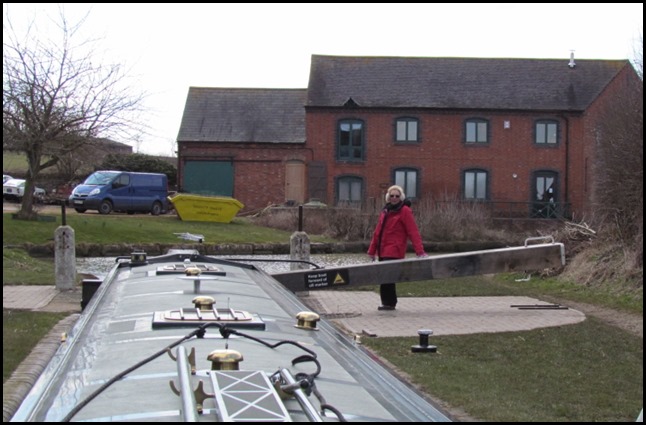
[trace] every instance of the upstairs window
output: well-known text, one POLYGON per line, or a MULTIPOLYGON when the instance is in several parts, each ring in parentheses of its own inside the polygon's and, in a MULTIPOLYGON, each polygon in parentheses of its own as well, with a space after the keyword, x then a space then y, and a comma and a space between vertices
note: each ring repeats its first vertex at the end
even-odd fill
POLYGON ((486 200, 487 198, 488 172, 484 170, 472 169, 474 170, 465 170, 463 176, 463 184, 464 190, 463 195, 465 200, 486 200))
POLYGON ((419 126, 418 124, 418 120, 414 118, 399 118, 396 122, 396 142, 418 142, 419 140, 418 130, 419 126))
POLYGON ((364 157, 364 127, 362 122, 358 120, 344 120, 339 122, 337 154, 337 159, 341 161, 363 161, 364 157))
POLYGON ((558 142, 558 122, 551 120, 541 120, 536 122, 535 129, 535 143, 541 145, 556 145, 558 142))
POLYGON ((465 121, 465 142, 468 144, 474 144, 487 143, 489 142, 488 131, 488 121, 484 119, 469 119, 465 121))

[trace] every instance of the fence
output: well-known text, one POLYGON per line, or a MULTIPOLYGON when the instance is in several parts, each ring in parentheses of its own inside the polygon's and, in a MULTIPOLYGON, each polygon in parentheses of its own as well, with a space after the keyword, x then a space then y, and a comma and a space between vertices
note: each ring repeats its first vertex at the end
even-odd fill
POLYGON ((570 203, 548 202, 541 202, 537 201, 533 202, 495 201, 482 201, 450 200, 448 201, 434 201, 435 206, 450 203, 464 204, 472 207, 476 205, 481 207, 487 211, 493 218, 516 219, 571 219, 570 203))

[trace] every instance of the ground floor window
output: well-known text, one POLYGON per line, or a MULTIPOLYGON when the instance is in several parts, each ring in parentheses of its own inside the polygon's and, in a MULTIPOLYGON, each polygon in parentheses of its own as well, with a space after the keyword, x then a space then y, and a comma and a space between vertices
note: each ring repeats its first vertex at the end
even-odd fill
POLYGON ((463 193, 464 199, 471 200, 487 200, 488 172, 483 170, 466 170, 464 173, 464 178, 463 183, 464 191, 463 193))
POLYGON ((361 204, 363 193, 363 178, 352 176, 346 176, 337 178, 337 205, 353 205, 360 206, 361 204))
POLYGON ((400 169, 396 169, 394 173, 395 175, 394 180, 395 184, 403 188, 407 198, 413 199, 418 197, 418 171, 414 169, 404 168, 400 169))

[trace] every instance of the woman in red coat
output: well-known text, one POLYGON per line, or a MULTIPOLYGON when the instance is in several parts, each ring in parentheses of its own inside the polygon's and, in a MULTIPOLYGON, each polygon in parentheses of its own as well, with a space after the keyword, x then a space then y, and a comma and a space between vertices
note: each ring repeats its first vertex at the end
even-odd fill
MULTIPOLYGON (((410 206, 410 201, 406 200, 404 192, 400 186, 394 185, 389 188, 385 197, 387 203, 382 211, 371 241, 368 252, 369 257, 373 260, 385 261, 405 258, 408 240, 410 240, 418 257, 426 257, 427 255, 424 250, 421 237, 410 206)), ((397 299, 395 283, 380 284, 380 295, 382 305, 377 308, 380 310, 395 310, 397 299)))

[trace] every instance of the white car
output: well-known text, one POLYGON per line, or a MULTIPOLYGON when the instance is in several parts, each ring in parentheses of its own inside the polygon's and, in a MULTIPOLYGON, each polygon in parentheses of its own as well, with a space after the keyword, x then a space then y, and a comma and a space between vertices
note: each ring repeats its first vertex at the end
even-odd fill
POLYGON ((13 177, 12 176, 3 174, 3 184, 9 180, 13 179, 13 177))
MULTIPOLYGON (((21 201, 24 194, 24 189, 26 180, 22 179, 9 179, 3 183, 3 199, 11 199, 21 201)), ((46 195, 46 191, 42 188, 36 187, 34 190, 34 196, 36 200, 42 201, 46 195)))

